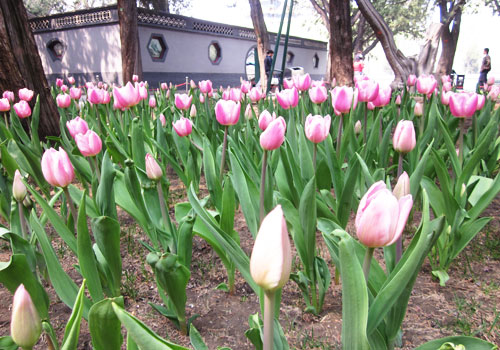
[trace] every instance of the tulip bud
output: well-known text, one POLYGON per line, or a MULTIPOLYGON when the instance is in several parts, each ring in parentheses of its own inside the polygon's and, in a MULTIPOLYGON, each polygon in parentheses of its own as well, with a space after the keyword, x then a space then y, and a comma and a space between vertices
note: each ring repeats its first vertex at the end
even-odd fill
POLYGON ((180 119, 175 122, 172 123, 174 129, 179 136, 182 137, 189 135, 192 131, 192 121, 186 118, 182 117, 180 119))
POLYGON ((70 95, 66 94, 58 94, 56 98, 56 102, 58 107, 61 108, 68 108, 71 104, 71 99, 70 95))
POLYGON ((402 120, 398 122, 393 138, 393 146, 395 150, 401 153, 408 153, 412 151, 416 144, 416 138, 415 133, 414 126, 412 121, 402 120))
POLYGON ((75 141, 79 150, 85 157, 98 155, 102 148, 102 142, 99 136, 95 132, 91 130, 87 130, 85 134, 80 133, 75 135, 75 141))
POLYGON ((7 99, 11 102, 14 102, 15 98, 14 92, 6 90, 6 91, 3 92, 2 97, 2 98, 6 98, 7 99))
POLYGON ((168 88, 168 84, 166 82, 162 82, 160 86, 162 90, 167 90, 168 88))
POLYGON ((184 110, 188 110, 190 107, 192 100, 193 97, 186 94, 175 94, 175 106, 179 109, 184 110))
POLYGON ((115 86, 113 89, 114 102, 117 108, 122 109, 133 107, 139 103, 141 98, 139 94, 139 90, 135 86, 128 82, 125 87, 119 88, 115 86))
POLYGON ((81 118, 79 117, 75 117, 77 118, 67 121, 66 125, 70 134, 74 139, 76 135, 80 133, 85 134, 89 128, 87 122, 81 118))
POLYGON ((67 187, 73 180, 75 175, 73 167, 65 150, 60 147, 58 152, 53 148, 46 150, 43 155, 41 162, 42 172, 47 182, 56 187, 67 187))
POLYGON ((292 89, 294 87, 294 83, 292 79, 286 78, 283 81, 283 85, 284 89, 292 89))
POLYGON ((419 117, 423 115, 423 104, 421 102, 417 102, 415 105, 414 110, 414 115, 419 117))
POLYGON ((19 118, 23 119, 29 117, 31 114, 31 109, 29 105, 25 100, 22 100, 17 103, 14 104, 13 107, 15 111, 19 118))
POLYGON ((205 95, 202 93, 200 93, 199 98, 200 103, 203 103, 201 104, 205 103, 205 95))
POLYGON ((329 133, 331 121, 331 117, 328 115, 323 118, 322 116, 318 115, 314 115, 309 114, 306 119, 305 125, 304 130, 305 128, 305 134, 308 139, 314 143, 319 143, 323 141, 327 137, 329 133))
POLYGON ((433 75, 423 75, 418 77, 417 82, 417 91, 422 94, 427 95, 431 93, 433 93, 436 88, 437 84, 437 82, 433 75))
POLYGON ((162 178, 163 173, 159 165, 155 159, 151 154, 147 153, 145 158, 146 162, 146 173, 149 179, 156 181, 157 181, 162 178))
POLYGON ((355 221, 356 233, 361 243, 368 247, 381 247, 391 245, 401 236, 413 204, 411 195, 404 196, 398 200, 387 188, 383 181, 378 181, 371 186, 367 192, 362 198, 359 204, 355 221))
POLYGON ((355 124, 354 130, 356 135, 359 135, 361 133, 362 129, 362 125, 359 119, 355 124))
POLYGON ((395 104, 399 106, 400 104, 401 106, 402 98, 401 100, 401 96, 400 94, 398 95, 397 96, 395 100, 395 104))
POLYGON ((191 79, 190 82, 190 88, 192 89, 196 89, 196 87, 197 87, 195 82, 193 82, 195 81, 191 79))
POLYGON ((462 92, 463 93, 455 93, 451 94, 449 102, 450 111, 453 116, 461 118, 466 117, 471 117, 477 109, 478 101, 478 96, 475 92, 470 94, 462 92))
POLYGON ((190 112, 190 117, 196 117, 197 113, 196 105, 193 104, 191 107, 190 112))
POLYGON ((482 109, 483 108, 485 103, 485 99, 486 99, 484 95, 480 94, 478 94, 477 97, 478 101, 477 102, 476 110, 478 111, 482 109))
POLYGON ((317 87, 312 87, 309 91, 309 96, 312 102, 316 104, 320 104, 327 100, 328 96, 327 89, 323 86, 315 86, 317 87))
POLYGON ((28 292, 25 288, 23 284, 20 284, 14 295, 12 310, 11 325, 10 327, 11 331, 11 337, 17 345, 24 349, 31 349, 38 341, 41 334, 42 326, 40 317, 32 300, 28 292))
POLYGON ((212 91, 212 82, 209 80, 204 80, 199 82, 199 88, 202 94, 207 94, 212 91))
POLYGON ((248 94, 252 86, 251 82, 247 81, 242 81, 240 89, 242 93, 247 94, 248 94))
POLYGON ((23 88, 18 91, 18 95, 20 99, 29 102, 33 97, 34 93, 33 91, 26 88, 23 88))
POLYGON ((295 107, 298 105, 299 98, 298 91, 294 86, 292 89, 287 89, 280 91, 276 93, 276 98, 281 107, 286 110, 290 108, 295 107))
POLYGON ((231 100, 219 100, 215 107, 215 112, 217 121, 222 125, 235 125, 239 121, 240 111, 241 106, 239 102, 237 103, 231 100))
MULTIPOLYGON (((340 87, 336 87, 331 91, 332 103, 334 109, 340 113, 348 113, 351 109, 351 105, 353 110, 356 108, 358 99, 358 90, 351 87, 344 86, 340 87)), ((379 91, 380 94, 380 88, 379 91)))
POLYGON ((308 73, 304 75, 296 75, 292 77, 293 82, 295 87, 300 91, 304 91, 308 90, 311 85, 312 81, 312 80, 309 74, 308 73))
POLYGON ((259 230, 252 252, 250 263, 250 272, 254 281, 267 292, 272 292, 282 287, 288 281, 291 270, 291 264, 292 258, 290 242, 287 229, 286 224, 281 206, 279 205, 269 213, 264 219, 259 230))
POLYGON ((417 79, 416 75, 412 74, 411 73, 408 77, 407 81, 407 85, 410 86, 414 86, 417 80, 417 79))
POLYGON ((400 176, 396 185, 393 190, 393 193, 398 200, 407 195, 410 194, 410 180, 408 174, 404 171, 400 176))
POLYGON ((268 110, 263 110, 260 115, 259 117, 258 124, 259 128, 264 131, 272 121, 276 119, 276 113, 275 115, 274 111, 272 115, 268 110))
POLYGON ((266 129, 260 136, 260 143, 261 147, 265 150, 273 150, 279 148, 284 141, 286 128, 286 123, 283 117, 279 117, 273 121, 268 125, 266 129))
POLYGON ((68 77, 67 79, 69 83, 69 84, 74 85, 75 83, 75 78, 72 76, 68 77))
POLYGON ((56 86, 60 88, 60 86, 61 88, 63 84, 63 80, 59 78, 56 78, 56 86))
POLYGON ((14 198, 17 202, 19 202, 23 201, 26 196, 27 192, 27 191, 26 187, 22 181, 22 177, 18 169, 16 169, 13 182, 12 194, 14 198))
POLYGON ((166 119, 163 113, 161 113, 159 117, 162 127, 165 127, 166 125, 166 119))
POLYGON ((82 94, 82 90, 80 88, 72 87, 70 89, 70 96, 72 99, 79 100, 81 98, 82 94))
POLYGON ((251 104, 247 104, 247 106, 245 110, 245 118, 248 120, 252 118, 252 111, 251 104))
POLYGON ((10 103, 8 99, 6 98, 0 98, 0 112, 6 112, 10 110, 10 103))
POLYGON ((138 75, 134 74, 132 77, 133 82, 138 82, 139 78, 138 75))

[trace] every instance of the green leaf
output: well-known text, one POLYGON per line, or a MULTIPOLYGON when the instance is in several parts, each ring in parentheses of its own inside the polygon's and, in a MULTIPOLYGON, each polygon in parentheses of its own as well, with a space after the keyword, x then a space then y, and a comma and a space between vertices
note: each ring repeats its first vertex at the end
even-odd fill
POLYGON ((25 255, 17 254, 12 254, 8 262, 0 262, 0 281, 13 295, 20 284, 23 284, 30 295, 34 303, 41 318, 47 318, 48 316, 49 298, 44 288, 33 274, 29 266, 25 255))
POLYGON ((89 291, 94 303, 104 299, 101 283, 98 271, 90 237, 87 225, 86 206, 85 196, 86 198, 86 193, 85 191, 80 202, 81 204, 79 209, 77 225, 77 253, 81 274, 87 281, 89 291))
MULTIPOLYGON (((51 282, 58 296, 65 304, 71 308, 74 304, 78 293, 78 287, 62 268, 46 233, 38 220, 34 211, 33 211, 30 217, 30 225, 40 244, 45 260, 51 282)), ((83 317, 87 319, 90 302, 85 297, 84 300, 83 317)))
POLYGON ((451 336, 434 340, 433 340, 417 347, 415 350, 436 350, 440 349, 443 344, 447 343, 460 344, 464 346, 468 350, 495 350, 499 348, 495 345, 478 338, 471 337, 465 336, 451 336))
POLYGON ((112 161, 107 152, 106 152, 102 163, 100 184, 99 185, 96 196, 96 203, 101 216, 108 216, 112 218, 117 219, 117 215, 114 192, 113 188, 113 184, 116 172, 114 170, 112 161))
POLYGON ((127 330, 130 336, 140 349, 155 350, 189 350, 189 349, 169 342, 159 336, 150 329, 139 320, 129 313, 116 303, 112 302, 113 309, 116 315, 122 324, 127 330))
POLYGON ((222 194, 222 190, 219 178, 216 172, 215 168, 214 158, 212 154, 210 144, 208 139, 204 138, 203 141, 203 150, 204 148, 203 157, 203 163, 204 171, 207 187, 215 207, 219 210, 221 210, 222 194))
POLYGON ((89 311, 89 328, 92 339, 92 345, 95 350, 120 350, 123 342, 123 337, 121 333, 121 323, 113 310, 112 303, 115 303, 123 308, 123 297, 117 297, 119 298, 106 299, 94 304, 89 311))
POLYGON ((315 190, 316 188, 315 177, 313 177, 307 184, 301 196, 299 208, 299 214, 304 240, 306 255, 306 260, 302 261, 306 270, 308 276, 311 280, 315 281, 314 270, 314 264, 316 240, 316 194, 315 190))
POLYGON ((368 293, 362 268, 355 254, 353 240, 345 231, 337 230, 332 233, 340 238, 339 247, 340 269, 342 280, 342 348, 345 350, 369 350, 370 346, 368 341, 366 327, 368 319, 368 293))
POLYGON ((10 336, 4 336, 0 337, 0 350, 18 350, 19 347, 18 346, 13 340, 10 336))
POLYGON ((337 213, 341 226, 345 228, 349 219, 351 211, 353 201, 360 168, 358 159, 353 157, 349 164, 349 169, 346 176, 346 181, 343 187, 343 189, 338 202, 337 213))
POLYGON ((439 279, 440 286, 444 287, 446 283, 449 279, 449 276, 447 272, 443 270, 433 270, 431 274, 439 279))
POLYGON ((76 350, 78 343, 80 331, 80 327, 83 311, 84 296, 85 286, 85 279, 84 279, 81 286, 72 309, 72 313, 66 325, 64 336, 61 348, 61 350, 76 350))
POLYGON ((191 344, 192 344, 195 350, 206 350, 210 349, 208 347, 203 340, 203 339, 200 334, 196 328, 193 324, 191 324, 190 329, 190 333, 189 335, 191 344))

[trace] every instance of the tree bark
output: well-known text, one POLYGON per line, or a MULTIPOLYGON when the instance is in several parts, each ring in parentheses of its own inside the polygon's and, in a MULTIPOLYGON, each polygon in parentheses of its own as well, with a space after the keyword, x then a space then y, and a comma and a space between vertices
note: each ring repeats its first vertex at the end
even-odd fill
MULTIPOLYGON (((40 111, 39 134, 40 138, 59 135, 59 114, 44 73, 42 64, 34 38, 29 25, 26 10, 22 1, 0 1, 0 91, 10 90, 16 93, 21 88, 27 87, 32 90, 39 96, 40 102, 40 111)), ((36 97, 35 96, 30 104, 33 109, 36 98, 36 97)))
POLYGON ((329 49, 331 53, 330 71, 328 77, 331 82, 335 78, 338 85, 353 85, 352 31, 351 27, 350 4, 350 0, 330 0, 329 7, 329 11, 330 15, 329 20, 330 30, 329 49))
MULTIPOLYGON (((452 69, 457 46, 460 29, 462 9, 461 11, 461 7, 457 12, 453 20, 451 31, 449 26, 445 26, 442 31, 441 36, 442 51, 441 54, 436 72, 436 74, 440 76, 447 75, 451 74, 452 69)), ((444 1, 441 1, 441 11, 443 11, 443 4, 444 1)), ((441 16, 443 17, 443 12, 441 16)))
POLYGON ((395 76, 394 85, 403 85, 407 77, 410 73, 415 72, 415 62, 405 56, 396 46, 392 32, 388 25, 377 11, 369 0, 355 0, 364 17, 370 25, 375 33, 376 37, 380 42, 390 66, 394 72, 395 76))
POLYGON ((137 19, 138 15, 136 1, 134 0, 118 0, 118 13, 120 30, 122 65, 122 71, 123 85, 132 80, 132 75, 136 74, 142 81, 142 64, 139 46, 138 23, 137 19))
POLYGON ((267 87, 267 78, 265 69, 264 60, 266 56, 266 52, 269 48, 270 43, 269 36, 266 25, 264 19, 262 8, 260 0, 249 0, 251 11, 251 17, 257 41, 258 58, 259 62, 260 70, 260 82, 261 87, 267 87))

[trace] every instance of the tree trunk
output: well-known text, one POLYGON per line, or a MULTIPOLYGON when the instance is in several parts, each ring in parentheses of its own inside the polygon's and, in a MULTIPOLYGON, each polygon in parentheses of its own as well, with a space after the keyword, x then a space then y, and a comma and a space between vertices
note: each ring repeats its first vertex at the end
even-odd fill
POLYGON ((425 44, 421 48, 417 64, 417 75, 426 74, 431 74, 434 69, 440 39, 443 27, 442 23, 432 23, 429 27, 427 31, 425 44))
POLYGON ((251 17, 257 41, 258 58, 259 62, 260 70, 260 82, 261 87, 267 87, 267 78, 265 69, 264 60, 266 56, 266 52, 269 48, 270 42, 268 33, 264 18, 260 0, 249 0, 251 11, 251 17))
POLYGON ((459 10, 456 15, 453 21, 452 29, 450 30, 449 25, 443 28, 441 36, 442 50, 438 65, 436 72, 439 76, 447 75, 451 74, 460 30, 461 18, 462 11, 459 10))
POLYGON ((351 27, 350 8, 350 4, 349 0, 330 0, 329 7, 330 19, 330 30, 329 49, 331 53, 331 60, 330 69, 328 77, 330 81, 335 78, 338 85, 353 85, 352 31, 351 27))
POLYGON ((405 82, 407 77, 410 73, 415 72, 415 63, 410 59, 404 56, 404 55, 396 46, 392 32, 388 25, 377 11, 369 0, 355 0, 364 17, 370 25, 381 44, 389 64, 394 72, 395 76, 394 85, 398 85, 400 86, 405 82))
POLYGON ((118 11, 120 30, 122 64, 122 72, 123 84, 125 84, 129 81, 132 81, 132 75, 136 74, 142 81, 142 64, 139 47, 138 24, 137 16, 138 17, 136 2, 135 0, 118 0, 118 11))
MULTIPOLYGON (((42 139, 48 136, 54 136, 59 135, 59 114, 44 73, 42 64, 34 38, 29 25, 26 10, 22 1, 0 1, 0 91, 10 90, 16 93, 21 88, 27 87, 32 90, 39 96, 40 102, 40 112, 39 135, 42 139)), ((30 104, 33 109, 35 101, 35 97, 30 104)))

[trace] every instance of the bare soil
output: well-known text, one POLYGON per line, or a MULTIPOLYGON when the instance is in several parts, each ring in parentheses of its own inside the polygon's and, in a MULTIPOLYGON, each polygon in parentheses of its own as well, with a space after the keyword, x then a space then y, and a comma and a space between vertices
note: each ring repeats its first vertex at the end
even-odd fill
MULTIPOLYGON (((499 196, 484 214, 494 218, 456 260, 449 273, 450 279, 444 288, 431 277, 430 264, 426 261, 414 287, 403 326, 403 337, 401 349, 412 349, 427 341, 450 335, 473 335, 500 345, 500 310, 496 309, 500 295, 500 219, 498 215, 500 207, 499 196)), ((259 311, 258 299, 237 271, 235 294, 231 295, 215 287, 226 281, 226 272, 219 259, 207 243, 196 236, 193 243, 192 275, 187 290, 187 316, 200 315, 193 323, 204 338, 210 350, 225 346, 238 350, 254 349, 244 334, 248 328, 248 318, 259 311)), ((123 266, 122 292, 125 298, 126 309, 140 319, 161 336, 185 346, 190 346, 188 338, 181 335, 171 322, 153 310, 148 303, 161 303, 151 269, 145 261, 147 251, 138 241, 145 239, 140 229, 126 213, 120 211, 119 218, 122 225, 122 243, 121 247, 123 266)), ((342 315, 341 286, 332 284, 326 297, 322 314, 315 316, 304 312, 305 305, 298 287, 291 281, 284 287, 281 308, 280 320, 291 349, 341 349, 341 319, 342 315)), ((50 285, 45 284, 51 298, 50 319, 61 340, 71 310, 58 299, 50 285)), ((76 260, 62 243, 52 228, 47 227, 56 251, 65 270, 80 284, 81 278, 73 267, 76 260)), ((0 285, 0 336, 9 334, 11 301, 12 295, 0 285)), ((240 235, 242 247, 249 255, 254 244, 241 212, 237 212, 235 226, 240 235)), ((172 180, 171 197, 175 201, 185 201, 185 189, 178 181, 172 180)), ((85 321, 83 321, 79 349, 91 349, 90 335, 85 321)), ((333 276, 334 268, 323 240, 318 233, 318 249, 329 264, 333 276)), ((0 261, 8 261, 11 249, 6 242, 0 242, 0 261)), ((46 342, 42 339, 35 349, 46 349, 46 342)))

